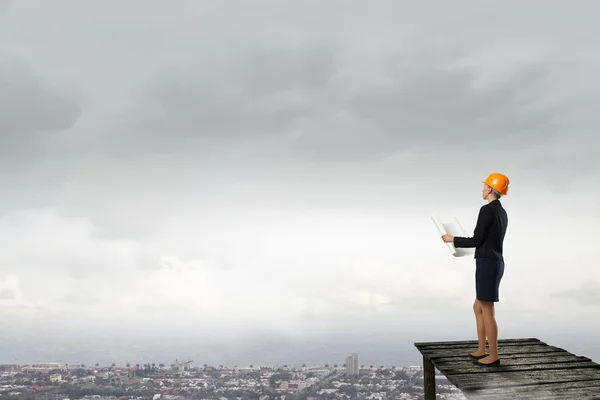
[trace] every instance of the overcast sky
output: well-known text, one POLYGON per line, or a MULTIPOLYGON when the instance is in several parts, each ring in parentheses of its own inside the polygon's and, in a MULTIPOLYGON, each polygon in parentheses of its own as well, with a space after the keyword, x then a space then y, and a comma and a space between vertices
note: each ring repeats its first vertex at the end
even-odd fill
POLYGON ((600 272, 595 249, 600 219, 598 204, 600 104, 598 2, 592 1, 518 1, 405 2, 401 1, 283 1, 0 0, 0 307, 3 341, 0 362, 64 361, 121 362, 189 356, 218 363, 342 362, 352 350, 377 365, 404 357, 419 360, 414 341, 475 339, 473 258, 452 258, 429 217, 458 217, 470 234, 482 203, 480 182, 492 171, 504 172, 512 180, 509 195, 502 200, 510 219, 505 245, 506 268, 497 313, 501 337, 535 337, 600 360, 600 348, 593 341, 600 311, 600 272), (83 343, 78 351, 63 346, 73 340, 83 343), (268 352, 262 347, 270 337, 278 339, 268 352))

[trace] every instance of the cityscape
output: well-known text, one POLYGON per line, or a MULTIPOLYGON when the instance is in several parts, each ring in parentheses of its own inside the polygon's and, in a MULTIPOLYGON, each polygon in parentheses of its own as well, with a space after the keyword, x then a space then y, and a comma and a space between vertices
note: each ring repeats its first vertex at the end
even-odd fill
MULTIPOLYGON (((193 360, 176 360, 171 365, 148 363, 144 364, 106 365, 76 365, 57 363, 42 363, 30 365, 0 365, 0 397, 4 400, 76 400, 80 399, 159 400, 209 399, 222 400, 269 400, 273 399, 300 400, 367 399, 375 400, 392 399, 418 400, 424 399, 422 366, 380 366, 360 364, 358 353, 352 353, 343 364, 308 365, 254 366, 196 365, 193 360)), ((436 379, 438 399, 466 399, 463 395, 442 376, 438 375, 436 379)))

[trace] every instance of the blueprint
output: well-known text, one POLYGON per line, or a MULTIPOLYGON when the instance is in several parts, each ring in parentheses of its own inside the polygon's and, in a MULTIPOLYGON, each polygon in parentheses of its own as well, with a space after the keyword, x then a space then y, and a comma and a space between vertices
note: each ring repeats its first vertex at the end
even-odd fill
MULTIPOLYGON (((457 218, 455 218, 451 221, 443 222, 436 216, 432 216, 432 220, 441 235, 448 234, 452 236, 467 237, 466 233, 457 218)), ((473 256, 475 248, 455 248, 452 243, 446 243, 452 255, 455 257, 473 256)))

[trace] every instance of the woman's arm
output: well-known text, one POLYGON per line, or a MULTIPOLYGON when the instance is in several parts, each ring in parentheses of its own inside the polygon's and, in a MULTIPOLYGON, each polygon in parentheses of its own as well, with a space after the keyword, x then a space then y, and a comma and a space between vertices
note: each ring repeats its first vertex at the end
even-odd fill
POLYGON ((473 237, 454 237, 453 244, 455 248, 476 248, 481 246, 485 239, 487 235, 487 230, 490 225, 491 220, 491 216, 489 207, 482 206, 479 212, 477 223, 475 228, 473 237))

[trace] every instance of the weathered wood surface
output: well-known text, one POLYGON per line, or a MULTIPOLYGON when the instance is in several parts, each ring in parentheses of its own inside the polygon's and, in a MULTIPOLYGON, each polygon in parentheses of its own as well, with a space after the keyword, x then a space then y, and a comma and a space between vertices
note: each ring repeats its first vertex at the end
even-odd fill
POLYGON ((600 365, 585 357, 575 355, 561 348, 549 345, 535 338, 499 340, 499 353, 501 365, 497 367, 472 365, 475 360, 468 356, 477 349, 477 341, 429 342, 414 343, 426 360, 430 363, 454 385, 462 391, 467 398, 481 400, 504 399, 577 399, 581 400, 592 399, 600 399, 600 365))
MULTIPOLYGON (((545 353, 554 353, 554 355, 565 354, 569 354, 566 350, 552 346, 547 346, 538 345, 534 346, 511 346, 499 347, 498 351, 500 358, 507 355, 522 355, 523 357, 527 357, 532 354, 545 353)), ((459 357, 457 358, 465 357, 476 350, 477 346, 469 348, 441 349, 425 349, 421 350, 422 354, 427 356, 435 362, 436 358, 447 357, 459 357)))
MULTIPOLYGON (((436 342, 420 342, 414 343, 415 347, 419 348, 426 347, 443 347, 447 348, 449 346, 477 346, 478 342, 475 340, 470 340, 466 341, 458 341, 436 342)), ((535 338, 518 338, 516 339, 499 339, 498 341, 499 345, 518 345, 526 342, 546 344, 539 339, 535 338)))
POLYGON ((586 381, 559 383, 545 384, 515 387, 491 389, 482 390, 470 395, 469 398, 479 400, 512 399, 596 399, 600 398, 600 379, 593 381, 586 381))
MULTIPOLYGON (((474 347, 476 348, 478 344, 475 340, 470 342, 441 342, 437 343, 433 342, 425 343, 420 343, 415 345, 418 349, 423 350, 448 349, 472 348, 474 347)), ((529 339, 524 339, 517 342, 514 342, 505 340, 499 341, 499 347, 512 347, 535 346, 548 346, 547 344, 539 340, 529 339)))

